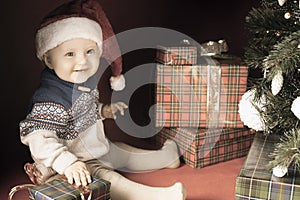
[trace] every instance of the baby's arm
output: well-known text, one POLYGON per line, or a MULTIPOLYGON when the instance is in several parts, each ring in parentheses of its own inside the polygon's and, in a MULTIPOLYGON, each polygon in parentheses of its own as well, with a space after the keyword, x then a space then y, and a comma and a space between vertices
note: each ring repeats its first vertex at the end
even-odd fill
POLYGON ((25 136, 22 136, 21 139, 22 143, 29 146, 32 157, 38 162, 43 164, 47 167, 50 167, 60 174, 64 174, 67 178, 69 183, 72 184, 74 179, 76 185, 85 185, 89 182, 91 182, 91 178, 89 172, 88 172, 84 163, 79 161, 77 157, 69 151, 67 147, 61 143, 60 143, 58 138, 55 132, 46 130, 37 130, 25 136))

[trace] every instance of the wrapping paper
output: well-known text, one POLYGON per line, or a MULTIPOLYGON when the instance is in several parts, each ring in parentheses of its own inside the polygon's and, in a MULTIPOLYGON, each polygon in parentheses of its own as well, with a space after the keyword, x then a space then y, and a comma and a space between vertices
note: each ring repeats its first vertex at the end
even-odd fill
POLYGON ((185 128, 172 128, 164 127, 154 137, 155 143, 161 145, 168 139, 173 139, 177 144, 183 161, 188 165, 194 168, 202 168, 211 165, 241 157, 247 155, 248 152, 255 134, 255 132, 247 128, 232 129, 228 128, 224 129, 207 129, 185 128))
POLYGON ((228 128, 242 128, 244 125, 240 118, 238 111, 238 104, 247 87, 248 68, 244 65, 240 64, 220 64, 213 65, 197 65, 189 66, 179 65, 173 66, 158 64, 156 74, 157 82, 155 91, 156 93, 156 127, 194 127, 209 128, 213 127, 228 128))
POLYGON ((269 154, 273 152, 275 143, 279 142, 279 135, 274 135, 264 136, 263 133, 258 132, 255 137, 247 158, 244 163, 236 180, 236 200, 253 199, 275 200, 300 199, 300 179, 299 175, 294 167, 290 167, 288 170, 288 175, 281 178, 276 177, 272 175, 272 172, 267 166, 270 160, 269 154))
POLYGON ((197 62, 197 47, 195 46, 186 46, 170 47, 158 46, 156 53, 156 60, 160 63, 168 65, 195 65, 197 62))
POLYGON ((68 184, 65 180, 53 180, 49 182, 34 187, 29 189, 29 193, 30 195, 29 199, 34 200, 82 200, 83 198, 88 199, 91 193, 91 199, 96 200, 110 200, 110 182, 106 181, 102 179, 96 179, 94 178, 92 182, 84 190, 76 188, 72 185, 68 184))

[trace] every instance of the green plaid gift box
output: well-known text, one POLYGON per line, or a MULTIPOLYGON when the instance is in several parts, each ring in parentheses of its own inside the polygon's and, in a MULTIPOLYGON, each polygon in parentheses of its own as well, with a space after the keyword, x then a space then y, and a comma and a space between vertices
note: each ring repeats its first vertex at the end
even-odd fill
POLYGON ((207 129, 185 128, 171 128, 165 127, 160 130, 160 132, 154 136, 154 140, 156 144, 162 145, 166 139, 170 139, 174 140, 177 144, 179 148, 180 153, 184 162, 188 165, 194 168, 202 168, 211 165, 237 158, 247 155, 248 152, 255 134, 255 133, 246 127, 237 129, 207 129))
MULTIPOLYGON (((44 184, 33 187, 29 189, 30 200, 82 200, 84 194, 84 196, 88 196, 90 194, 85 194, 77 188, 76 188, 72 185, 68 184, 66 181, 58 179, 59 180, 53 180, 44 184)), ((91 191, 91 198, 89 199, 96 200, 110 200, 110 182, 100 179, 93 178, 93 181, 87 186, 89 191, 91 191)), ((84 198, 88 199, 87 197, 84 198)))
POLYGON ((238 104, 247 87, 248 68, 242 64, 217 63, 213 66, 207 64, 188 66, 181 65, 173 66, 157 64, 156 70, 156 86, 155 91, 156 95, 156 116, 155 123, 157 127, 194 127, 209 128, 213 127, 226 128, 242 128, 244 125, 240 118, 238 111, 238 104))
POLYGON ((249 199, 254 200, 293 200, 300 199, 300 179, 299 174, 296 173, 296 169, 292 168, 288 169, 288 176, 280 178, 273 176, 271 170, 267 166, 270 160, 269 154, 273 152, 275 143, 279 142, 279 135, 274 135, 264 136, 263 133, 257 133, 255 137, 246 160, 245 161, 236 180, 236 200, 244 200, 249 199))
POLYGON ((159 46, 157 47, 156 56, 156 60, 160 63, 168 65, 195 65, 197 62, 197 47, 195 46, 179 46, 169 47, 159 46))

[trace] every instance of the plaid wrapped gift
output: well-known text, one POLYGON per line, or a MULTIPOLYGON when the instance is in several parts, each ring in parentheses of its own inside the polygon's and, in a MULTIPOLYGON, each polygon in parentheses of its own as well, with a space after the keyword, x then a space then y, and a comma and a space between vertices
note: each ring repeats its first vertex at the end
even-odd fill
POLYGON ((297 175, 296 169, 292 167, 288 170, 288 176, 280 178, 273 176, 271 170, 267 166, 270 160, 269 154, 273 152, 275 143, 279 142, 279 135, 274 135, 264 136, 263 133, 257 133, 255 137, 246 160, 245 161, 236 180, 236 200, 254 199, 261 200, 273 200, 300 199, 300 178, 298 173, 297 175))
POLYGON ((237 129, 207 129, 185 128, 173 128, 163 127, 159 133, 154 136, 154 140, 157 144, 162 145, 166 139, 170 139, 174 140, 177 144, 179 148, 180 153, 184 162, 188 165, 194 168, 203 168, 203 167, 241 157, 247 155, 248 152, 255 134, 255 133, 246 127, 237 129))
POLYGON ((179 46, 169 47, 159 46, 157 47, 156 56, 156 60, 160 63, 168 65, 195 65, 197 62, 197 47, 195 46, 179 46))
MULTIPOLYGON (((82 200, 83 198, 84 192, 79 190, 80 189, 76 188, 72 185, 63 180, 57 179, 58 180, 53 180, 49 182, 30 188, 29 191, 30 196, 29 199, 34 200, 82 200)), ((110 182, 100 179, 93 178, 93 181, 87 186, 89 191, 91 195, 90 199, 95 200, 110 200, 110 182)), ((89 193, 86 195, 89 196, 89 193)), ((87 197, 84 198, 88 199, 87 197)))
POLYGON ((208 128, 212 127, 237 128, 242 128, 244 125, 240 118, 238 111, 238 104, 247 87, 248 68, 244 65, 240 64, 217 63, 213 66, 209 65, 177 66, 172 66, 157 64, 156 87, 156 127, 195 127, 208 128))

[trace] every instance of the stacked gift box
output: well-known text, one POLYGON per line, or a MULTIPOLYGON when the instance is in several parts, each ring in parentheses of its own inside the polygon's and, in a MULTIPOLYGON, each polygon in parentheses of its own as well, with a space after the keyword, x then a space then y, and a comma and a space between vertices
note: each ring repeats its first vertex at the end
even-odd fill
POLYGON ((162 145, 166 139, 173 139, 177 143, 184 162, 194 168, 199 168, 240 157, 247 155, 254 136, 254 132, 245 127, 240 118, 238 111, 238 104, 247 87, 248 68, 240 60, 230 59, 214 59, 210 57, 198 57, 197 46, 185 45, 186 46, 159 47, 157 51, 156 78, 156 88, 155 93, 156 103, 155 122, 156 126, 160 131, 155 135, 154 139, 157 144, 162 145))
POLYGON ((200 168, 244 156, 248 153, 254 134, 255 133, 247 128, 232 129, 234 128, 221 129, 212 129, 180 128, 174 128, 164 127, 156 137, 156 141, 160 144, 164 143, 166 139, 171 139, 175 141, 179 147, 180 155, 182 155, 182 160, 188 165, 194 168, 200 168))
POLYGON ((76 187, 66 182, 66 180, 60 179, 56 179, 46 183, 29 188, 29 199, 32 200, 78 200, 86 199, 101 200, 111 200, 110 195, 110 189, 111 183, 105 180, 93 178, 92 182, 87 185, 89 186, 83 187, 76 187))
POLYGON ((287 175, 281 178, 274 176, 268 164, 271 160, 270 153, 274 151, 274 145, 280 141, 280 136, 273 134, 267 136, 262 133, 256 133, 254 140, 247 157, 244 163, 236 180, 236 200, 255 199, 273 200, 300 199, 300 180, 299 175, 295 167, 293 166, 288 169, 287 175))

